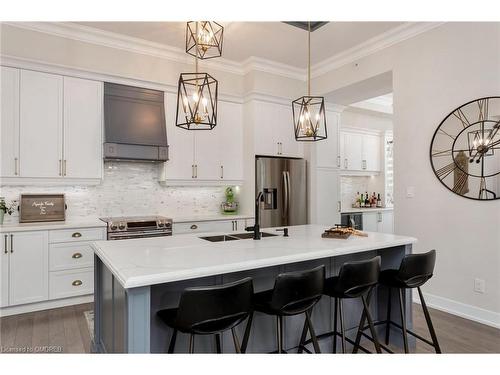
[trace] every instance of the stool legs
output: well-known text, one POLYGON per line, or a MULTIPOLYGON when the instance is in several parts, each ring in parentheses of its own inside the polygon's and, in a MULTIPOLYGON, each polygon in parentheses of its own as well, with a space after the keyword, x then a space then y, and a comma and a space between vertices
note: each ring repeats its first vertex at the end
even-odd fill
POLYGON ((221 347, 221 343, 220 334, 215 334, 216 351, 218 353, 222 353, 221 347))
POLYGON ((371 315, 368 304, 365 298, 365 296, 361 296, 364 308, 364 311, 366 315, 371 333, 374 343, 375 348, 377 353, 381 353, 381 349, 378 340, 376 332, 371 315))
POLYGON ((168 349, 168 353, 174 353, 175 344, 177 335, 177 330, 175 329, 174 328, 173 332, 169 345, 168 349))
POLYGON ((308 324, 310 334, 314 349, 317 354, 321 352, 320 350, 318 341, 312 323, 310 314, 310 310, 309 310, 305 312, 307 324, 308 324))
POLYGON ((334 300, 334 326, 333 345, 333 353, 336 353, 337 351, 337 336, 338 328, 337 324, 338 318, 338 300, 336 297, 334 300))
POLYGON ((194 334, 190 334, 189 345, 189 352, 190 354, 194 353, 194 334))
POLYGON ((390 334, 390 327, 391 315, 392 295, 391 297, 392 288, 388 287, 388 304, 387 308, 386 325, 385 340, 385 344, 388 345, 389 344, 390 334))
POLYGON ((278 350, 278 354, 281 354, 283 350, 283 320, 282 316, 278 316, 280 315, 276 316, 276 331, 278 350))
POLYGON ((432 340, 436 353, 441 353, 441 351, 437 338, 431 319, 430 315, 427 308, 423 295, 421 291, 420 287, 417 288, 421 302, 421 304, 427 324, 432 340))
POLYGON ((233 341, 236 353, 241 354, 241 350, 237 335, 234 326, 231 330, 233 341))
POLYGON ((344 318, 343 309, 343 300, 341 299, 339 299, 339 307, 340 319, 341 337, 342 353, 346 353, 346 349, 345 330, 344 318))
POLYGON ((403 289, 399 289, 399 297, 400 313, 402 330, 404 346, 404 349, 405 353, 409 353, 408 342, 407 333, 406 322, 404 305, 403 298, 403 289))
POLYGON ((247 324, 245 330, 241 347, 241 352, 244 353, 245 353, 247 348, 250 332, 253 320, 253 316, 254 312, 252 311, 249 315, 247 322, 247 324))

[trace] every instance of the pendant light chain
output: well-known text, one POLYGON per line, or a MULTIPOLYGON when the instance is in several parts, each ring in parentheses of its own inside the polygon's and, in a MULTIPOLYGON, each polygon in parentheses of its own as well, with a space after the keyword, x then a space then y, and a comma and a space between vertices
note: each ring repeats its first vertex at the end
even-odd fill
POLYGON ((312 95, 311 94, 311 49, 311 35, 310 22, 308 22, 308 96, 312 95))

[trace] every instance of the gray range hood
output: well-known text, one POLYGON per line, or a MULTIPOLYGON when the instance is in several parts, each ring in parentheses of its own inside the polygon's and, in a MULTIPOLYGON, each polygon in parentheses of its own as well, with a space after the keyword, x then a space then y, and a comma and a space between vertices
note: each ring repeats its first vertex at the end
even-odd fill
POLYGON ((104 83, 104 160, 111 160, 146 161, 163 162, 168 160, 168 147, 166 130, 164 100, 164 93, 160 91, 110 83, 104 83))

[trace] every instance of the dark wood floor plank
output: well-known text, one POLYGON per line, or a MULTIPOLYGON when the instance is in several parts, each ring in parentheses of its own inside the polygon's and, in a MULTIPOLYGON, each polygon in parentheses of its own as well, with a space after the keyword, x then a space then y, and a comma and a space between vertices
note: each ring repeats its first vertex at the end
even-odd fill
POLYGON ((9 348, 13 347, 15 339, 15 335, 17 327, 17 316, 11 316, 5 317, 0 319, 0 346, 1 350, 5 352, 9 350, 9 348))
POLYGON ((57 348, 61 348, 62 351, 64 351, 66 344, 64 330, 64 326, 62 318, 62 311, 66 308, 62 308, 58 309, 52 309, 48 311, 49 315, 49 345, 54 348, 55 351, 57 351, 57 348))
POLYGON ((25 348, 28 349, 32 347, 34 314, 30 313, 31 314, 25 314, 19 315, 17 323, 16 331, 15 336, 14 347, 19 348, 23 352, 25 348))
POLYGON ((46 352, 49 345, 49 311, 45 310, 34 314, 33 333, 32 345, 35 351, 46 352))
POLYGON ((63 316, 64 331, 65 339, 66 343, 65 352, 72 353, 84 353, 84 348, 83 341, 81 336, 79 327, 77 321, 75 310, 74 306, 70 306, 64 309, 63 316))

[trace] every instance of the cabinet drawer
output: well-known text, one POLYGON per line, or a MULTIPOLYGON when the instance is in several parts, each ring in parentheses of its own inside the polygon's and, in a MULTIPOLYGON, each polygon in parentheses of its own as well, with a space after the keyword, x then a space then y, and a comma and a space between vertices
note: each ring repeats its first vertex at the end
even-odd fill
POLYGON ((208 221, 204 222, 195 222, 173 223, 173 234, 195 233, 204 232, 209 232, 213 231, 213 222, 208 221))
POLYGON ((93 255, 94 254, 89 242, 76 242, 74 243, 65 243, 51 244, 49 250, 49 267, 50 271, 56 271, 80 268, 92 267, 94 258, 93 255))
POLYGON ((82 270, 60 271, 50 272, 49 279, 49 299, 56 299, 82 295, 93 294, 94 290, 94 273, 92 268, 82 270))
POLYGON ((52 243, 68 242, 83 241, 105 240, 104 228, 86 228, 84 229, 71 229, 53 230, 49 231, 49 242, 52 243))

